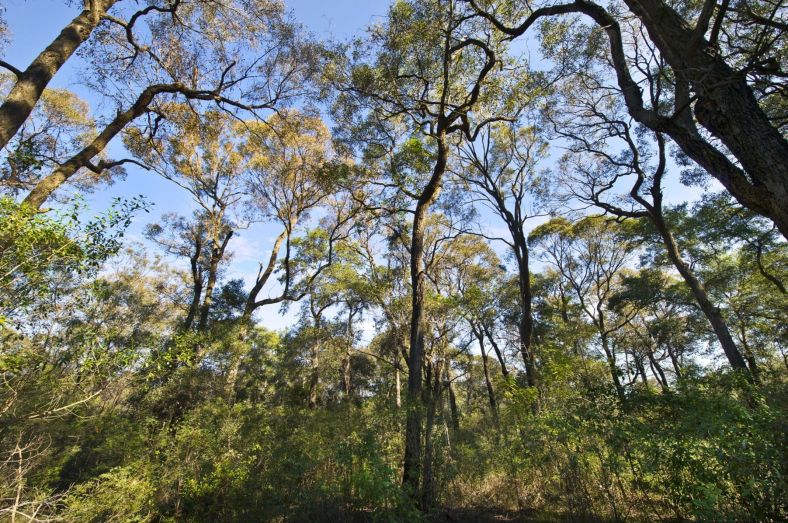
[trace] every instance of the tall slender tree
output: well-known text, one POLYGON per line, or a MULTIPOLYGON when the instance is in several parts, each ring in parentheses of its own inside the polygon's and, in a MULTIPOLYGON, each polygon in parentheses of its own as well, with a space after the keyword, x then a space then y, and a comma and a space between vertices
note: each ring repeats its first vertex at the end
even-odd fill
POLYGON ((533 346, 533 323, 530 254, 527 238, 527 221, 539 215, 532 210, 539 182, 536 170, 538 162, 545 157, 547 144, 537 137, 533 128, 521 127, 510 124, 500 124, 482 131, 478 141, 463 144, 459 151, 460 163, 457 174, 473 191, 484 199, 505 224, 510 237, 503 240, 514 256, 517 267, 519 298, 521 310, 519 321, 519 343, 521 356, 525 365, 527 382, 531 387, 537 384, 537 360, 533 346))
POLYGON ((479 21, 464 3, 454 0, 414 0, 397 2, 390 10, 387 22, 373 31, 369 43, 370 49, 355 54, 375 57, 371 63, 358 63, 353 66, 343 90, 346 113, 357 111, 353 107, 365 107, 382 130, 381 134, 390 136, 396 124, 410 130, 409 140, 403 145, 424 152, 422 165, 429 174, 419 172, 419 183, 411 183, 403 179, 402 192, 414 201, 410 248, 410 273, 412 296, 409 352, 408 403, 403 481, 424 508, 433 503, 430 492, 421 490, 422 469, 423 407, 421 400, 426 337, 425 314, 425 231, 430 209, 440 195, 451 152, 451 141, 455 135, 463 135, 472 142, 486 123, 508 117, 500 109, 501 101, 493 101, 485 111, 481 108, 489 98, 486 87, 495 83, 495 50, 502 42, 480 30, 479 21))

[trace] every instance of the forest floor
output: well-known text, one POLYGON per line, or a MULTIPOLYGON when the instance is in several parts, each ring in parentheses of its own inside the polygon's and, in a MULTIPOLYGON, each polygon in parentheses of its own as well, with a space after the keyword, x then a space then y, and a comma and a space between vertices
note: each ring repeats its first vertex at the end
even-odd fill
POLYGON ((596 523, 605 523, 604 520, 596 518, 581 518, 552 513, 533 511, 521 511, 517 512, 503 511, 494 507, 490 508, 477 507, 473 508, 454 509, 448 508, 443 510, 441 516, 435 519, 436 522, 457 523, 556 523, 573 522, 596 523))

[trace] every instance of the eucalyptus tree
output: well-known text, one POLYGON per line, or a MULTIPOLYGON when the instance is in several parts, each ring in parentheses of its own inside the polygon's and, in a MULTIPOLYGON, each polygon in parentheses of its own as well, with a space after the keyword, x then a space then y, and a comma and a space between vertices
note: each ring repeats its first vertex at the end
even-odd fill
MULTIPOLYGON (((49 88, 43 92, 39 103, 3 151, 0 173, 0 187, 4 194, 14 195, 28 191, 37 184, 46 172, 56 167, 62 157, 71 155, 83 147, 91 140, 96 131, 96 123, 90 116, 89 104, 70 90, 49 88)), ((95 185, 100 179, 86 172, 87 176, 79 176, 74 180, 78 186, 89 187, 95 185)), ((7 74, 0 74, 0 97, 7 92, 11 84, 11 77, 7 74)))
POLYGON ((145 237, 163 249, 167 254, 180 258, 187 259, 189 263, 189 276, 185 283, 189 291, 190 296, 185 315, 180 327, 181 331, 190 331, 198 317, 203 303, 203 293, 205 289, 205 282, 210 264, 210 242, 207 237, 206 217, 200 213, 195 213, 191 219, 172 213, 166 213, 155 223, 147 224, 145 231, 145 237))
MULTIPOLYGON (((222 111, 209 110, 201 114, 185 105, 174 104, 166 108, 166 117, 155 136, 146 135, 139 128, 131 128, 125 137, 125 145, 137 158, 152 170, 188 193, 198 209, 193 224, 180 224, 175 220, 173 226, 190 234, 193 245, 188 251, 194 289, 193 300, 202 300, 197 317, 197 329, 201 331, 206 328, 221 264, 227 257, 227 247, 236 230, 246 226, 241 211, 243 195, 243 175, 247 169, 236 139, 238 128, 236 121, 222 111)), ((149 236, 154 239, 161 234, 161 228, 153 228, 149 236)), ((191 327, 192 310, 184 323, 187 329, 191 327)))
POLYGON ((439 200, 437 209, 428 216, 424 233, 425 247, 424 272, 426 281, 424 302, 425 322, 425 387, 423 398, 425 410, 423 472, 423 497, 426 503, 434 498, 438 488, 438 482, 434 470, 434 458, 436 454, 435 427, 440 420, 448 432, 447 418, 454 431, 460 429, 460 412, 457 399, 454 375, 458 364, 468 356, 468 349, 474 339, 467 336, 465 302, 466 293, 472 293, 471 287, 499 268, 500 264, 496 255, 482 238, 468 234, 465 229, 469 218, 462 205, 457 205, 458 197, 439 200), (448 417, 443 406, 448 403, 448 417))
POLYGON ((661 309, 660 305, 666 298, 662 291, 670 286, 670 277, 658 270, 646 269, 623 275, 621 288, 610 300, 611 308, 621 314, 626 314, 628 309, 632 308, 636 311, 631 320, 612 336, 615 342, 627 355, 626 373, 631 376, 630 387, 634 387, 639 377, 645 389, 650 389, 651 385, 646 368, 647 364, 653 377, 664 392, 670 391, 670 385, 660 362, 668 357, 666 353, 660 353, 663 348, 657 335, 656 325, 658 321, 657 314, 661 309))
POLYGON ((610 308, 610 299, 614 297, 619 287, 622 272, 631 261, 636 242, 616 229, 615 224, 600 217, 587 217, 573 223, 564 218, 555 218, 533 230, 529 236, 529 241, 539 248, 543 259, 557 270, 578 303, 582 311, 595 328, 617 393, 622 400, 625 396, 625 389, 621 379, 621 372, 615 349, 611 343, 611 335, 627 324, 636 315, 637 309, 629 310, 621 316, 610 308))
POLYGON ((241 152, 248 162, 245 189, 249 196, 248 209, 253 219, 276 224, 281 230, 274 240, 268 259, 261 263, 253 284, 247 295, 242 320, 249 320, 256 309, 263 306, 300 300, 309 291, 311 282, 332 262, 334 243, 347 236, 347 227, 355 213, 352 200, 347 199, 337 190, 344 160, 334 152, 329 131, 321 119, 292 110, 274 114, 264 121, 248 121, 244 127, 245 140, 241 152), (303 273, 303 279, 296 281, 293 250, 299 231, 307 225, 310 213, 321 213, 323 231, 314 230, 300 242, 304 256, 299 268, 309 270, 309 248, 312 248, 312 272, 303 273), (282 270, 282 290, 277 296, 260 297, 273 274, 282 270), (321 262, 319 248, 326 248, 326 256, 321 262))
POLYGON ((675 224, 677 241, 684 246, 687 258, 703 280, 707 282, 708 294, 719 304, 739 348, 752 374, 757 378, 760 363, 769 364, 784 342, 785 330, 779 318, 786 305, 786 296, 780 289, 786 279, 786 245, 776 230, 768 221, 739 205, 725 193, 706 195, 692 205, 681 205, 671 209, 667 217, 675 224))
MULTIPOLYGON (((584 205, 590 205, 621 219, 633 218, 647 220, 654 229, 669 259, 692 292, 698 305, 708 320, 732 369, 747 371, 747 366, 732 336, 722 313, 710 297, 703 283, 687 260, 666 216, 663 188, 669 169, 666 138, 660 133, 652 133, 635 122, 619 99, 605 90, 603 81, 592 73, 576 73, 579 84, 565 86, 561 91, 562 110, 546 112, 556 134, 570 141, 570 151, 563 157, 560 176, 561 200, 572 198, 584 205)), ((659 105, 663 96, 659 59, 651 56, 651 69, 643 69, 650 86, 649 92, 652 105, 659 105)))
POLYGON ((301 32, 280 3, 267 0, 237 0, 230 2, 203 0, 188 2, 177 0, 161 6, 153 4, 140 11, 124 10, 102 17, 105 21, 96 31, 96 37, 90 39, 84 54, 90 73, 84 79, 94 91, 108 99, 117 109, 115 115, 107 118, 100 130, 83 148, 66 158, 34 187, 25 198, 26 203, 37 209, 56 190, 80 170, 87 169, 99 174, 132 161, 127 158, 94 161, 95 157, 132 122, 143 116, 145 132, 154 135, 162 118, 161 107, 179 101, 212 105, 215 109, 232 113, 239 118, 264 117, 267 112, 291 104, 309 90, 309 81, 320 53, 316 47, 303 38, 301 32))
MULTIPOLYGON (((4 61, 0 61, 0 66, 15 74, 16 81, 0 107, 0 148, 4 148, 28 118, 43 94, 48 84, 61 67, 88 38, 110 9, 119 0, 101 0, 97 1, 85 1, 83 9, 33 61, 24 71, 4 61)), ((145 15, 144 10, 136 13, 137 17, 145 15)), ((152 4, 147 11, 153 10, 158 8, 152 4)), ((167 9, 163 3, 158 10, 167 9)), ((2 23, 3 33, 7 24, 2 23)), ((175 8, 171 7, 169 11, 174 12, 175 8)))
MULTIPOLYGON (((715 292, 725 304, 733 336, 735 337, 749 366, 757 374, 764 369, 770 369, 773 373, 777 368, 786 366, 786 342, 788 338, 788 330, 782 318, 784 312, 788 307, 787 295, 774 291, 774 283, 766 278, 753 267, 752 256, 741 248, 727 256, 718 258, 703 271, 715 282, 715 292), (777 356, 782 358, 781 363, 776 360, 777 356)), ((780 269, 771 274, 776 278, 785 279, 788 273, 784 268, 787 258, 784 250, 771 258, 780 269)))
MULTIPOLYGON (((367 298, 369 294, 369 286, 366 280, 357 271, 360 260, 354 251, 340 244, 342 263, 332 265, 330 272, 330 283, 339 284, 336 295, 340 306, 339 319, 342 323, 341 341, 344 351, 341 361, 342 386, 346 403, 356 396, 354 373, 358 363, 364 356, 354 350, 360 335, 359 326, 369 305, 367 298)), ((332 285, 328 285, 328 290, 332 290, 332 285)))
POLYGON ((480 261, 459 271, 467 276, 459 280, 462 317, 467 321, 471 334, 478 344, 481 356, 482 369, 490 410, 497 425, 499 421, 499 400, 494 387, 495 380, 494 367, 490 363, 490 355, 492 350, 499 365, 501 375, 505 380, 511 373, 504 354, 505 350, 500 347, 501 331, 505 331, 507 313, 502 303, 516 301, 517 291, 510 293, 509 289, 516 286, 507 276, 504 267, 491 250, 489 245, 485 245, 487 251, 494 255, 482 255, 480 261))
POLYGON ((371 306, 370 294, 374 291, 361 265, 362 257, 355 242, 349 239, 336 246, 336 254, 332 264, 311 287, 302 309, 310 316, 315 334, 311 350, 312 367, 308 405, 311 409, 317 406, 319 379, 319 370, 318 366, 322 351, 329 346, 335 350, 335 358, 338 362, 342 393, 347 406, 354 397, 356 381, 353 375, 361 358, 366 357, 355 350, 359 337, 359 324, 362 320, 364 312, 371 306), (325 321, 329 313, 333 313, 333 320, 325 321))
MULTIPOLYGON (((409 404, 406 427, 406 444, 403 475, 404 482, 415 497, 419 495, 422 470, 422 406, 420 402, 425 351, 425 230, 430 208, 440 195, 451 152, 451 140, 460 134, 473 141, 486 123, 508 117, 500 97, 502 77, 495 56, 501 47, 501 39, 480 28, 480 21, 464 3, 454 0, 414 0, 397 2, 392 6, 385 23, 372 28, 366 47, 355 52, 356 61, 348 75, 343 94, 347 114, 363 110, 377 126, 381 144, 399 128, 408 139, 403 145, 423 152, 420 170, 413 172, 411 180, 403 173, 393 175, 403 193, 414 202, 410 250, 410 273, 412 296, 408 389, 409 404)), ((422 506, 431 505, 430 493, 425 491, 422 506)))
POLYGON ((238 152, 245 166, 243 190, 246 197, 244 204, 249 220, 281 228, 266 259, 261 260, 251 288, 246 292, 240 319, 239 346, 232 357, 227 378, 227 391, 232 397, 246 339, 254 312, 262 307, 279 304, 285 307, 306 297, 312 290, 319 277, 334 262, 337 245, 349 236, 349 229, 358 210, 353 200, 340 191, 338 182, 347 168, 347 160, 333 151, 330 133, 320 118, 292 110, 283 110, 263 120, 244 121, 238 128, 242 138, 238 152), (272 286, 274 275, 278 276, 279 289, 272 286), (264 289, 269 295, 262 296, 264 289))
MULTIPOLYGON (((636 355, 647 360, 652 373, 664 391, 668 391, 672 381, 667 378, 672 375, 673 381, 679 380, 684 375, 684 368, 690 365, 694 357, 702 353, 706 346, 704 339, 710 334, 707 320, 699 310, 690 290, 682 280, 674 275, 666 272, 657 264, 649 263, 638 271, 623 276, 620 287, 610 301, 611 308, 625 314, 627 307, 636 310, 633 319, 619 334, 621 344, 633 348, 636 355), (670 362, 670 368, 663 368, 662 361, 670 362)), ((641 375, 645 369, 641 367, 641 375)))
MULTIPOLYGON (((408 322, 410 314, 409 306, 410 298, 407 285, 407 237, 403 234, 397 219, 390 216, 382 219, 379 210, 367 210, 359 217, 351 245, 355 250, 359 260, 359 271, 364 275, 367 303, 377 334, 367 348, 373 351, 377 360, 384 362, 393 370, 393 380, 394 404, 397 409, 402 407, 402 376, 407 364, 408 322)), ((355 192, 354 197, 361 198, 361 193, 355 192)))
MULTIPOLYGON (((551 46, 568 49, 579 39, 589 42, 590 56, 583 57, 581 64, 567 66, 583 68, 596 61, 613 70, 617 91, 632 118, 652 131, 670 137, 686 155, 719 181, 742 205, 773 220, 784 236, 788 236, 788 142, 785 137, 785 115, 784 58, 786 47, 785 5, 769 0, 738 3, 709 1, 676 4, 662 0, 622 0, 608 7, 586 0, 558 3, 548 2, 536 4, 525 2, 495 6, 495 2, 466 0, 499 31, 511 38, 522 36, 534 25, 560 15, 582 15, 591 19, 596 29, 578 25, 577 21, 556 23, 544 33, 547 43, 561 41, 565 44, 551 46), (639 84, 650 54, 655 54, 664 65, 662 104, 652 104, 639 84), (597 53, 600 31, 606 34, 608 47, 605 53, 597 53)), ((554 56, 562 67, 567 67, 566 57, 554 56)), ((576 44, 570 55, 585 48, 576 44)))
MULTIPOLYGON (((509 372, 499 348, 491 331, 491 325, 496 321, 495 293, 500 290, 501 282, 505 275, 505 270, 500 260, 488 243, 480 236, 465 234, 448 243, 444 248, 445 253, 441 255, 441 264, 433 270, 436 274, 435 278, 444 281, 442 285, 446 290, 442 292, 450 302, 455 302, 454 306, 459 314, 468 325, 472 334, 471 339, 477 341, 481 354, 482 368, 490 411, 497 426, 498 422, 498 400, 494 388, 494 381, 489 362, 487 343, 488 339, 498 358, 502 375, 507 376, 509 372)), ((452 315, 457 313, 448 311, 452 315)))
POLYGON ((491 208, 506 225, 510 238, 502 240, 513 253, 517 266, 519 297, 521 311, 519 321, 519 348, 526 370, 527 383, 534 387, 537 382, 537 361, 532 344, 533 325, 530 256, 526 229, 528 220, 540 216, 530 208, 539 189, 539 180, 536 171, 538 162, 546 156, 547 143, 537 136, 534 128, 507 124, 500 124, 486 128, 475 142, 466 142, 460 147, 459 156, 460 161, 456 174, 487 206, 491 208))

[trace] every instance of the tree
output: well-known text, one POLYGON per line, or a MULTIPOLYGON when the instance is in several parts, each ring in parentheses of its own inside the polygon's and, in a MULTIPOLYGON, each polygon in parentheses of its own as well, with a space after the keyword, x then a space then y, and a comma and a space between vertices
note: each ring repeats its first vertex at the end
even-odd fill
POLYGON ((281 5, 264 0, 254 1, 250 4, 240 1, 228 4, 205 0, 194 3, 190 9, 181 11, 182 2, 176 1, 166 7, 152 5, 138 12, 130 12, 127 20, 120 15, 106 17, 108 24, 97 39, 91 41, 89 54, 95 88, 101 92, 105 86, 115 86, 117 91, 104 92, 118 109, 98 134, 80 150, 68 158, 59 160, 59 165, 33 188, 25 198, 28 205, 39 208, 50 195, 83 168, 98 174, 132 161, 128 159, 93 161, 132 121, 146 115, 144 134, 155 135, 161 116, 160 104, 165 107, 177 100, 211 103, 219 111, 260 117, 260 113, 288 105, 306 91, 318 53, 315 47, 303 41, 281 5), (253 49, 260 57, 249 56, 253 49), (138 26, 147 23, 145 31, 138 26))
MULTIPOLYGON (((87 103, 69 90, 63 89, 46 89, 43 93, 40 102, 10 142, 6 145, 3 165, 0 169, 0 185, 5 193, 13 195, 24 191, 28 191, 38 183, 45 171, 56 167, 60 158, 73 154, 91 140, 96 131, 96 124, 90 116, 90 111, 87 103)), ((87 175, 76 181, 83 187, 90 187, 100 181, 100 177, 87 175)), ((10 75, 1 75, 0 80, 0 92, 6 92, 10 86, 10 75)))
MULTIPOLYGON (((332 195, 341 168, 332 162, 342 160, 335 157, 330 141, 330 133, 319 118, 293 111, 274 114, 266 122, 251 122, 246 125, 247 140, 241 152, 249 163, 249 174, 246 187, 252 197, 252 212, 260 219, 276 223, 283 228, 275 240, 267 264, 261 263, 255 282, 247 296, 243 317, 247 321, 257 308, 278 303, 298 301, 310 290, 310 284, 332 262, 334 242, 345 234, 345 226, 355 212, 352 206, 338 194, 332 195), (325 263, 317 263, 312 273, 305 273, 300 286, 295 281, 292 253, 293 243, 302 221, 321 208, 330 209, 324 218, 325 234, 315 232, 311 239, 328 248, 325 263), (285 257, 281 260, 284 287, 279 296, 260 298, 260 293, 276 270, 283 244, 285 257)), ((308 241, 303 246, 309 248, 308 241)))
POLYGON ((465 144, 460 152, 462 170, 456 174, 487 202, 505 223, 511 239, 504 241, 514 255, 518 272, 519 299, 521 308, 519 323, 520 351, 525 365, 528 384, 535 387, 537 380, 536 357, 531 343, 534 326, 532 310, 531 270, 529 264, 530 253, 527 240, 526 221, 537 216, 527 208, 529 198, 535 195, 539 181, 535 172, 536 165, 546 154, 547 144, 537 137, 533 128, 500 125, 484 130, 477 141, 465 144))
MULTIPOLYGON (((677 206, 669 211, 668 219, 673 221, 677 239, 685 248, 686 255, 703 279, 708 282, 708 292, 721 306, 721 310, 731 328, 731 335, 738 337, 738 345, 753 377, 758 377, 758 360, 745 331, 748 320, 742 321, 740 300, 748 294, 746 280, 757 286, 767 284, 761 291, 758 305, 750 304, 751 318, 755 324, 758 316, 764 327, 770 323, 768 319, 780 306, 785 297, 773 280, 766 277, 764 273, 781 283, 785 278, 782 267, 785 247, 773 226, 756 214, 738 205, 725 193, 718 194, 710 193, 693 205, 677 206), (762 263, 764 254, 772 262, 759 268, 757 258, 760 250, 762 263)), ((763 352, 760 357, 762 363, 769 360, 763 352)))
MULTIPOLYGON (((786 470, 788 245, 772 222, 718 189, 664 130, 655 131, 632 116, 611 63, 610 35, 617 36, 645 109, 676 123, 677 71, 629 6, 652 0, 623 0, 601 7, 579 0, 567 4, 456 0, 397 0, 364 37, 344 43, 314 43, 280 0, 117 0, 78 49, 91 106, 66 91, 47 87, 0 157, 0 315, 0 518, 16 521, 471 521, 557 519, 592 521, 786 521, 786 470), (98 216, 80 198, 66 204, 65 190, 42 212, 52 187, 92 187, 121 175, 131 163, 164 180, 156 215, 135 221, 144 199, 119 200, 98 216), (731 370, 713 322, 692 283, 697 281, 751 374, 731 370), (539 20, 541 50, 495 26, 531 16, 539 20), (600 29, 575 7, 609 15, 618 25, 600 29), (36 193, 34 205, 19 200, 36 193)), ((718 30, 716 55, 747 75, 747 84, 775 129, 786 130, 779 69, 766 61, 783 57, 781 5, 752 0, 713 4, 669 3, 684 18, 710 8, 709 35, 718 30)), ((696 122, 714 94, 700 92, 704 80, 693 71, 689 111, 696 122)), ((740 169, 735 153, 697 122, 699 135, 740 169)), ((3 26, 0 5, 0 37, 30 28, 3 26)))
POLYGON ((392 6, 387 23, 373 32, 371 40, 374 62, 358 64, 353 67, 345 101, 350 106, 368 107, 385 130, 396 119, 413 131, 413 136, 404 147, 423 148, 430 161, 430 174, 411 191, 403 191, 416 202, 411 229, 410 268, 412 299, 408 388, 409 405, 406 428, 406 448, 402 480, 425 507, 433 504, 428 491, 419 496, 422 471, 421 449, 423 410, 420 405, 426 337, 424 298, 425 275, 424 262, 425 251, 424 234, 430 208, 440 194, 450 155, 450 137, 460 134, 473 141, 487 122, 506 117, 494 104, 486 111, 493 116, 476 121, 474 113, 488 97, 484 87, 493 83, 495 60, 493 49, 500 43, 488 35, 478 34, 478 22, 459 2, 429 0, 408 2, 402 1, 392 6))
MULTIPOLYGON (((491 413, 497 426, 499 422, 499 409, 489 365, 486 341, 489 340, 497 355, 503 377, 509 372, 503 360, 503 356, 494 339, 490 325, 495 323, 497 311, 494 302, 495 291, 499 291, 504 270, 498 257, 487 243, 479 236, 465 234, 451 241, 444 247, 431 271, 436 282, 445 281, 441 286, 445 288, 441 294, 459 313, 468 324, 472 335, 471 339, 477 341, 481 354, 482 369, 491 413)), ((440 313, 451 316, 456 313, 450 309, 440 313)), ((449 389, 453 396, 454 389, 449 389)))
POLYGON ((147 238, 164 249, 165 253, 189 260, 190 280, 186 282, 189 288, 191 296, 185 318, 181 326, 182 332, 191 330, 204 304, 203 293, 205 289, 205 281, 211 266, 211 255, 213 251, 210 247, 210 241, 207 237, 207 218, 198 212, 190 219, 172 213, 168 213, 162 216, 159 223, 150 224, 146 227, 145 234, 147 238))
POLYGON ((540 247, 545 260, 555 267, 574 294, 582 310, 595 327, 619 398, 624 399, 625 393, 615 351, 611 344, 611 335, 630 322, 634 311, 619 317, 611 311, 609 301, 614 296, 621 273, 631 258, 636 243, 620 234, 612 224, 599 217, 587 217, 573 224, 563 218, 555 218, 533 230, 529 236, 529 242, 540 247))
MULTIPOLYGON (((747 366, 732 337, 722 313, 712 301, 704 285, 682 254, 682 249, 673 232, 677 228, 671 225, 665 215, 663 200, 663 181, 667 175, 667 144, 662 134, 652 134, 631 120, 617 98, 600 95, 601 85, 593 75, 584 75, 581 88, 567 89, 562 97, 569 110, 560 116, 548 114, 557 135, 570 139, 572 152, 565 156, 562 164, 564 196, 577 199, 584 205, 592 205, 621 219, 634 218, 647 220, 656 231, 668 257, 691 291, 698 305, 708 320, 732 368, 747 372, 747 366), (631 175, 632 184, 625 184, 631 175)), ((659 75, 655 73, 651 80, 652 103, 658 105, 660 101, 659 75)))
MULTIPOLYGON (((15 84, 0 106, 0 148, 4 148, 28 118, 44 92, 48 84, 62 66, 91 34, 111 7, 118 1, 116 0, 87 1, 81 13, 70 22, 44 51, 40 53, 26 69, 22 71, 3 61, 0 65, 13 73, 16 77, 15 84)), ((146 14, 141 10, 136 16, 146 14)), ((156 9, 152 6, 148 10, 156 9)))
MULTIPOLYGON (((202 297, 197 324, 198 332, 206 329, 221 264, 227 257, 227 246, 238 229, 245 227, 241 213, 241 204, 243 193, 243 178, 246 166, 235 137, 240 126, 225 113, 213 110, 200 114, 185 105, 173 105, 166 110, 167 120, 161 123, 156 136, 146 136, 136 128, 130 129, 125 138, 127 148, 148 167, 188 192, 199 207, 192 224, 173 217, 169 219, 174 232, 186 233, 192 243, 189 247, 177 249, 179 254, 189 259, 192 273, 193 305, 202 297)), ((196 313, 191 307, 184 325, 185 330, 190 329, 196 313)), ((161 235, 162 227, 148 230, 151 239, 161 235)))
POLYGON ((110 257, 120 249, 122 236, 134 213, 147 207, 144 199, 136 198, 126 201, 117 200, 106 212, 87 221, 80 217, 80 202, 76 202, 70 207, 51 217, 41 216, 23 204, 16 203, 7 196, 0 199, 0 297, 0 329, 18 314, 24 317, 34 310, 46 315, 49 300, 59 295, 59 287, 67 288, 83 277, 98 269, 103 261, 110 257))
POLYGON ((631 117, 654 132, 668 135, 685 154, 718 180, 742 205, 773 220, 784 236, 788 237, 788 157, 788 142, 781 133, 782 119, 779 108, 772 121, 770 107, 781 88, 775 86, 784 75, 778 58, 784 51, 785 24, 780 21, 780 7, 765 1, 731 8, 727 0, 717 7, 717 1, 709 0, 679 9, 662 0, 623 0, 622 5, 610 11, 588 0, 506 10, 487 9, 473 0, 467 1, 498 30, 512 38, 519 37, 543 18, 575 13, 587 16, 608 36, 609 52, 606 56, 616 76, 618 90, 631 117), (664 64, 666 72, 664 89, 668 92, 661 105, 652 105, 644 96, 636 75, 641 73, 640 53, 649 55, 650 47, 664 64), (626 24, 626 14, 637 17, 635 30, 630 33, 626 24), (527 16, 519 25, 509 26, 508 21, 527 16), (758 44, 749 43, 754 30, 758 44))

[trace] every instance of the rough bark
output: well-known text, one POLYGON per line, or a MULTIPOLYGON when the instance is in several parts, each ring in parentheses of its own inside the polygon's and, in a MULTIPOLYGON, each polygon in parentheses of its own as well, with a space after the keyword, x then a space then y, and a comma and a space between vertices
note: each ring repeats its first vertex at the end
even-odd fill
POLYGON ((543 17, 582 12, 606 32, 610 46, 610 56, 618 84, 630 115, 637 121, 655 132, 665 133, 693 160, 715 178, 744 206, 773 220, 783 236, 788 237, 788 143, 761 108, 744 74, 730 67, 712 44, 708 41, 663 0, 624 0, 629 9, 642 21, 651 40, 676 74, 677 82, 675 115, 665 116, 644 105, 641 88, 631 75, 620 26, 615 18, 602 6, 586 0, 581 0, 537 9, 518 27, 508 27, 478 6, 474 0, 469 0, 480 15, 491 21, 496 28, 513 37, 520 36, 543 17), (723 144, 741 166, 730 160, 726 154, 700 135, 695 120, 723 144), (690 90, 695 96, 694 106, 690 102, 690 90))
POLYGON ((421 473, 421 449, 423 412, 422 397, 422 368, 424 364, 425 317, 424 302, 425 275, 424 270, 424 247, 426 223, 430 207, 439 195, 448 160, 445 131, 436 136, 437 154, 432 176, 419 197, 414 213, 410 255, 410 270, 412 293, 412 301, 408 385, 408 398, 406 422, 405 453, 403 471, 403 483, 410 490, 412 495, 418 495, 421 473))
POLYGON ((772 219, 784 235, 788 235, 788 143, 760 107, 743 73, 733 70, 705 39, 694 32, 675 10, 661 0, 625 0, 625 2, 644 24, 651 39, 674 71, 684 77, 697 98, 693 111, 699 123, 726 146, 741 164, 743 171, 718 172, 704 154, 690 143, 690 137, 684 136, 676 130, 665 130, 683 150, 713 176, 719 179, 740 203, 772 219))
POLYGON ((102 16, 119 0, 96 0, 87 3, 87 7, 65 27, 58 35, 32 62, 27 68, 18 75, 16 83, 0 107, 0 148, 5 147, 28 118, 49 83, 62 66, 89 37, 100 21, 102 16))

